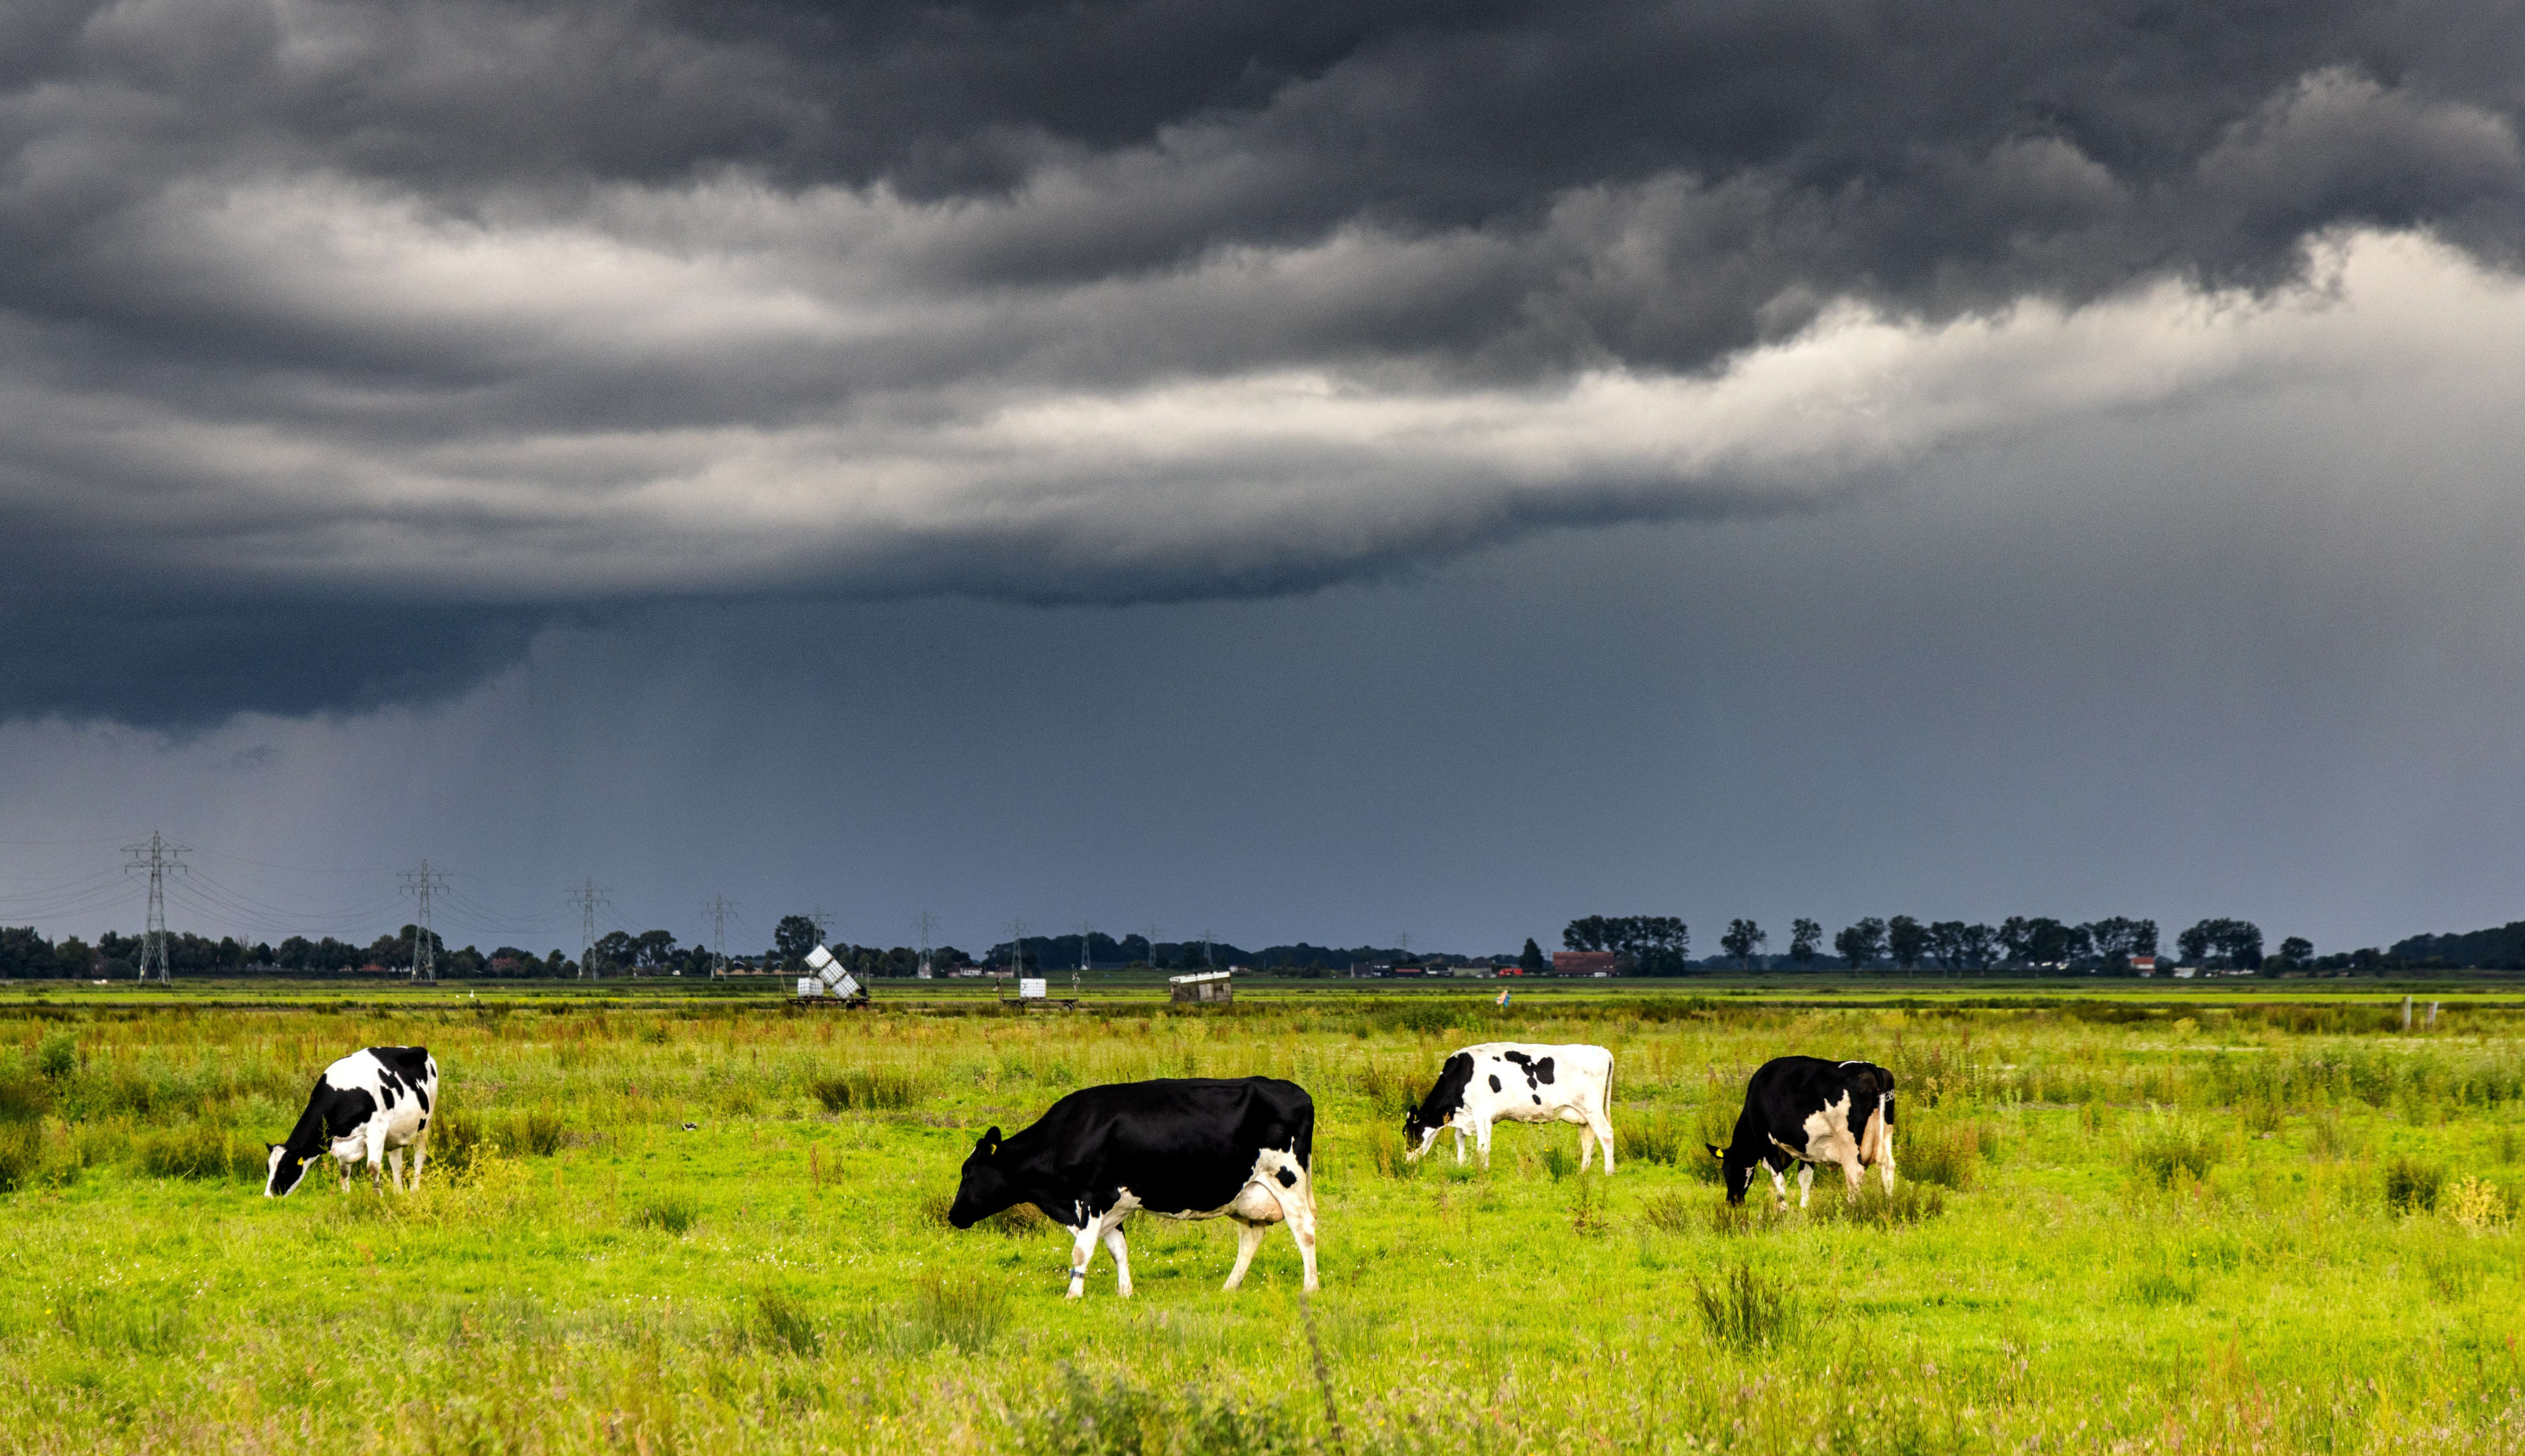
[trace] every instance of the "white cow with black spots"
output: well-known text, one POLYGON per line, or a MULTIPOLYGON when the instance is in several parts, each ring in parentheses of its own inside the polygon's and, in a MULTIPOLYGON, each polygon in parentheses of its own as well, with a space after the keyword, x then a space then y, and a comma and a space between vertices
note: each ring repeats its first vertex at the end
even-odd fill
POLYGON ((268 1145, 267 1196, 285 1196, 301 1182, 307 1163, 328 1154, 339 1164, 343 1187, 348 1186, 353 1168, 365 1161, 375 1184, 382 1164, 399 1191, 404 1189, 403 1148, 412 1150, 411 1188, 417 1189, 426 1154, 427 1133, 438 1092, 438 1069, 425 1047, 371 1047, 334 1061, 320 1077, 304 1112, 285 1142, 268 1145))
POLYGON ((1597 1045, 1489 1043, 1459 1049, 1448 1058, 1432 1091, 1406 1118, 1407 1158, 1416 1159, 1428 1150, 1441 1131, 1453 1129, 1458 1162, 1464 1162, 1464 1135, 1471 1133, 1485 1167, 1489 1165, 1492 1128, 1497 1121, 1574 1123, 1581 1127, 1579 1170, 1585 1171, 1600 1141, 1605 1174, 1613 1172, 1613 1133, 1609 1118, 1612 1078, 1612 1053, 1597 1045))

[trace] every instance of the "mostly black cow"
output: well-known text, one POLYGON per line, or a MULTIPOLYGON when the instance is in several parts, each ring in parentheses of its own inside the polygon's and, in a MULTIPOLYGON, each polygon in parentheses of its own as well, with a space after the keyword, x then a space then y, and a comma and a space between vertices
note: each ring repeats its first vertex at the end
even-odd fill
POLYGON ((1067 1296, 1081 1296, 1087 1268, 1100 1239, 1116 1262, 1118 1294, 1133 1292, 1122 1220, 1138 1209, 1176 1219, 1231 1218, 1239 1224, 1239 1248, 1224 1289, 1237 1289, 1269 1225, 1286 1222, 1300 1249, 1306 1290, 1316 1289, 1315 1208, 1311 1171, 1314 1112, 1310 1094, 1293 1083, 1268 1078, 1159 1080, 1083 1089, 1059 1099, 1036 1124, 1004 1139, 996 1126, 987 1131, 965 1162, 949 1221, 960 1230, 1019 1203, 1030 1203, 1074 1234, 1067 1296))
POLYGON ((1878 1166, 1888 1193, 1895 1186, 1895 1079, 1890 1071, 1872 1063, 1791 1056, 1769 1060, 1750 1078, 1745 1103, 1728 1147, 1706 1144, 1719 1162, 1729 1203, 1742 1203, 1758 1168, 1769 1169, 1781 1208, 1786 1208, 1785 1170, 1791 1161, 1799 1163, 1800 1207, 1806 1206, 1815 1164, 1829 1162, 1843 1169, 1851 1197, 1857 1196, 1865 1167, 1878 1166))
POLYGON ((1448 1057, 1430 1093, 1405 1117, 1406 1157, 1414 1160, 1426 1152, 1441 1131, 1454 1131, 1457 1162, 1463 1163, 1465 1133, 1472 1134, 1485 1168, 1489 1165, 1493 1124, 1501 1120, 1573 1123, 1581 1127, 1579 1171, 1587 1169, 1601 1141, 1605 1173, 1613 1172, 1613 1133, 1609 1118, 1613 1059, 1608 1049, 1597 1045, 1495 1043, 1463 1047, 1448 1057))
POLYGON ((339 1162, 343 1186, 347 1188, 353 1166, 365 1160, 374 1184, 384 1163, 399 1190, 403 1189, 402 1148, 412 1149, 411 1187, 417 1189, 426 1154, 427 1133, 438 1092, 438 1068, 425 1047, 387 1046, 368 1048, 335 1061, 321 1075, 304 1112, 285 1142, 268 1145, 266 1196, 284 1196, 300 1184, 307 1163, 327 1153, 339 1162))

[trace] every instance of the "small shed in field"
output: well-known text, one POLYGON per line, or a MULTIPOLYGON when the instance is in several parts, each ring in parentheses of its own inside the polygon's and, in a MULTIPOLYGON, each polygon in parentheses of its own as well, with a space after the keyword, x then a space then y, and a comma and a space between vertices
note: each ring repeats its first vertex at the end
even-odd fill
POLYGON ((1232 1002, 1231 972, 1223 969, 1169 977, 1170 1000, 1177 1003, 1232 1002))

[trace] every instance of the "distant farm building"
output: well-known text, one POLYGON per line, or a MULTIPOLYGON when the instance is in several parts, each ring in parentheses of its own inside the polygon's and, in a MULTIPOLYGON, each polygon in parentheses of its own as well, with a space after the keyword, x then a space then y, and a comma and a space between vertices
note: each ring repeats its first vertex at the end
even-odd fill
POLYGON ((1196 1003, 1232 1001, 1231 971, 1220 970, 1169 977, 1170 1001, 1196 1003))
POLYGON ((1556 975, 1589 977, 1613 975, 1617 968, 1618 955, 1614 952, 1563 950, 1553 952, 1553 970, 1556 975))

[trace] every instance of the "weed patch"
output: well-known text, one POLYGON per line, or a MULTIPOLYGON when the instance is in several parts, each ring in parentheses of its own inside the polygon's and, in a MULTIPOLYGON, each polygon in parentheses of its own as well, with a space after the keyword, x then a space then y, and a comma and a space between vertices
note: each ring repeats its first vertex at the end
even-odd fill
POLYGON ((1912 1134, 1898 1155, 1901 1175, 1958 1191, 1968 1190, 1975 1181, 1981 1156, 1982 1129, 1971 1124, 1952 1124, 1912 1134))
POLYGON ((1643 1225, 1659 1233, 1677 1235, 1688 1233, 1701 1222, 1700 1201, 1678 1192, 1662 1191, 1650 1194, 1642 1200, 1640 1216, 1643 1225))
POLYGON ((1715 1342, 1742 1351, 1759 1350, 1785 1341, 1794 1334, 1799 1314, 1786 1279, 1759 1271, 1750 1264, 1739 1264, 1726 1271, 1714 1282, 1695 1281, 1694 1295, 1706 1331, 1715 1342))
POLYGON ((870 1067, 809 1078, 809 1092, 828 1112, 908 1108, 918 1103, 921 1093, 920 1079, 911 1073, 890 1067, 870 1067))
POLYGON ((2388 1208, 2399 1213, 2422 1213, 2434 1211, 2438 1207, 2445 1183, 2445 1171, 2435 1165, 2406 1156, 2399 1156, 2387 1164, 2384 1173, 2384 1195, 2388 1208))
POLYGON ((650 1197, 634 1210, 630 1222, 634 1228, 653 1229, 671 1235, 683 1235, 699 1221, 700 1211, 697 1201, 689 1195, 678 1192, 663 1192, 650 1197))
POLYGON ((2160 1187, 2172 1187, 2182 1181, 2201 1182, 2222 1158, 2218 1138, 2208 1130, 2180 1122, 2162 1121, 2145 1131, 2131 1147, 2131 1163, 2138 1172, 2160 1187))
POLYGON ((1020 1415, 1015 1422, 1017 1449, 1029 1456, 1277 1456, 1319 1449, 1279 1405, 1248 1400, 1196 1385, 1177 1390, 1159 1390, 1118 1376, 1101 1381, 1064 1366, 1062 1393, 1051 1403, 1020 1415))
POLYGON ((984 1349, 997 1338, 1009 1318, 1009 1299, 1002 1283, 975 1278, 933 1276, 918 1286, 903 1313, 916 1349, 947 1344, 968 1355, 984 1349))

